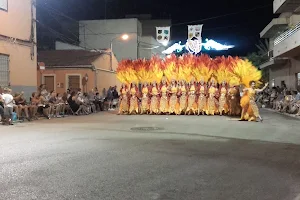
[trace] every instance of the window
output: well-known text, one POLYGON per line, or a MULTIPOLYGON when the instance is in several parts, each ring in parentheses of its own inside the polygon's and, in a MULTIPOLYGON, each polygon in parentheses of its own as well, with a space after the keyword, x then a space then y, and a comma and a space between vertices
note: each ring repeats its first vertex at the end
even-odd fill
POLYGON ((8 9, 8 0, 0 0, 0 10, 3 10, 7 11, 8 9))
POLYGON ((6 87, 10 85, 9 82, 9 56, 0 54, 0 86, 5 87, 6 87))

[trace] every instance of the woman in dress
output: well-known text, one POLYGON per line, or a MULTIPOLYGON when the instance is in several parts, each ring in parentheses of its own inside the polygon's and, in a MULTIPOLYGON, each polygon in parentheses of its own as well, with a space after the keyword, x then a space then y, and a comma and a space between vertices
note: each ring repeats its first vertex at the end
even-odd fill
POLYGON ((120 97, 119 110, 118 114, 120 115, 121 114, 127 114, 129 109, 128 94, 128 90, 126 84, 123 83, 121 86, 120 93, 121 94, 120 97))
POLYGON ((198 101, 198 115, 202 114, 203 115, 205 114, 207 99, 207 88, 206 84, 203 79, 202 79, 199 84, 198 91, 198 96, 199 94, 198 101))
POLYGON ((138 114, 139 112, 138 94, 138 88, 135 82, 133 82, 132 84, 131 82, 130 92, 129 90, 130 102, 129 112, 130 116, 132 114, 138 114))
POLYGON ((165 78, 163 78, 161 83, 160 92, 160 97, 161 95, 159 106, 159 113, 162 114, 167 114, 168 112, 168 106, 169 108, 168 101, 168 96, 167 91, 168 93, 168 88, 167 83, 165 78))
POLYGON ((151 97, 150 102, 150 114, 158 114, 159 112, 159 92, 156 82, 154 81, 151 88, 150 89, 150 95, 151 97))
POLYGON ((170 95, 169 104, 169 108, 168 113, 171 114, 178 114, 178 99, 177 97, 178 93, 178 89, 175 79, 172 79, 170 86, 168 91, 170 95))
POLYGON ((226 82, 224 81, 222 81, 221 85, 220 83, 219 91, 220 95, 219 96, 219 113, 220 115, 227 114, 228 112, 227 95, 228 91, 226 82))
POLYGON ((214 115, 218 113, 218 99, 217 101, 218 95, 218 90, 216 85, 216 81, 213 77, 210 82, 210 85, 208 91, 207 107, 206 114, 209 115, 214 115))
POLYGON ((231 86, 228 91, 228 103, 229 115, 232 116, 239 116, 241 114, 240 99, 240 95, 239 88, 236 86, 231 86))
POLYGON ((180 85, 179 88, 178 92, 179 98, 179 109, 178 114, 180 114, 185 113, 185 112, 187 108, 187 86, 185 81, 183 80, 182 80, 180 85))
POLYGON ((258 117, 261 122, 263 121, 263 120, 259 113, 259 110, 257 105, 255 101, 256 94, 261 92, 265 90, 267 88, 268 84, 267 82, 264 87, 261 89, 255 89, 256 83, 255 81, 251 81, 250 83, 250 87, 248 88, 243 89, 243 96, 241 99, 241 105, 242 109, 241 120, 256 121, 258 117))
POLYGON ((148 114, 149 112, 149 88, 147 83, 145 82, 142 87, 142 94, 141 109, 141 114, 148 114))
POLYGON ((185 113, 186 115, 190 115, 192 113, 194 115, 196 114, 197 110, 196 96, 197 88, 196 84, 194 80, 195 79, 192 79, 189 86, 188 93, 188 104, 187 109, 185 113))

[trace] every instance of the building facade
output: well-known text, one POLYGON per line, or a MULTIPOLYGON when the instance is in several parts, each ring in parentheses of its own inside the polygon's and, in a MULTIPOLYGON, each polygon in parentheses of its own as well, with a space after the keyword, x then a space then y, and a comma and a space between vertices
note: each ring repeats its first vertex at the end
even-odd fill
POLYGON ((273 0, 273 8, 274 14, 280 14, 278 18, 274 18, 264 29, 260 34, 261 38, 265 38, 269 39, 269 51, 266 56, 268 57, 267 62, 263 63, 260 67, 261 69, 266 70, 269 75, 270 86, 280 86, 284 83, 288 89, 293 90, 297 89, 300 85, 300 0, 273 0))
POLYGON ((110 61, 110 52, 105 50, 99 51, 73 50, 54 50, 50 51, 40 51, 38 57, 39 64, 45 68, 38 70, 37 79, 37 85, 45 84, 48 91, 55 91, 58 93, 63 93, 67 91, 67 89, 76 90, 80 89, 84 92, 88 92, 97 87, 100 92, 105 88, 107 90, 111 86, 116 86, 119 88, 120 84, 116 76, 116 70, 118 62, 114 56, 112 58, 112 67, 110 61))
POLYGON ((1 26, 0 31, 0 86, 10 86, 14 91, 19 92, 23 91, 28 98, 31 92, 36 91, 37 78, 36 80, 37 67, 36 33, 36 25, 35 21, 36 15, 35 0, 0 0, 0 22, 1 26))
MULTIPOLYGON (((80 46, 89 49, 106 49, 111 47, 118 61, 125 59, 131 59, 144 58, 148 59, 154 54, 160 54, 165 48, 155 40, 155 36, 152 34, 155 33, 155 23, 149 23, 150 20, 146 20, 145 30, 148 30, 146 35, 143 34, 143 25, 138 18, 126 18, 124 19, 93 20, 84 21, 80 21, 79 32, 80 46), (127 40, 122 40, 121 36, 126 33, 129 37, 127 40), (152 31, 148 31, 152 29, 152 31)), ((158 25, 162 25, 162 23, 158 23, 158 25)))

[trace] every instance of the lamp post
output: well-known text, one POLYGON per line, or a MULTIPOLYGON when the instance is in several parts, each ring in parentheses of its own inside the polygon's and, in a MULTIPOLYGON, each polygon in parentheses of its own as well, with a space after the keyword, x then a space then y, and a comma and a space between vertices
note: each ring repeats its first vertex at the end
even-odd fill
POLYGON ((126 40, 128 40, 129 36, 128 34, 122 34, 124 35, 119 35, 116 37, 112 39, 111 38, 110 45, 110 70, 114 70, 112 68, 112 55, 113 51, 112 48, 113 44, 112 46, 114 40, 119 39, 121 39, 125 41, 126 40))

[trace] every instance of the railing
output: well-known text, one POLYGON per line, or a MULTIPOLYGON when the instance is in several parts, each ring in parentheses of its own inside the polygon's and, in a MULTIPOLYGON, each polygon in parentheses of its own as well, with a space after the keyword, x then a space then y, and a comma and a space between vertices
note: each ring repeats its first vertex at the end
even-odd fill
POLYGON ((276 45, 288 38, 298 31, 300 30, 300 23, 298 23, 298 24, 293 27, 293 28, 288 30, 284 32, 274 40, 274 45, 276 45))

